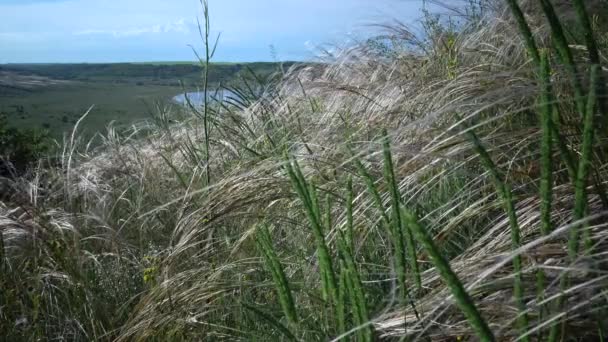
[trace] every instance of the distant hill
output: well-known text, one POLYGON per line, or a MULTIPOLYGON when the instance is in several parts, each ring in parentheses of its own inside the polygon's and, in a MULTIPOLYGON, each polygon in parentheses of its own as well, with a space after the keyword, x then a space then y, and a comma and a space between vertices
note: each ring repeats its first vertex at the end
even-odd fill
MULTIPOLYGON (((178 86, 182 81, 187 86, 197 85, 201 80, 201 75, 204 69, 200 64, 181 62, 160 62, 158 63, 125 63, 103 64, 8 64, 0 65, 0 72, 9 72, 23 76, 40 76, 58 80, 83 81, 92 82, 133 83, 178 86)), ((259 62, 257 63, 214 63, 210 69, 210 82, 215 83, 225 82, 233 78, 236 74, 249 67, 258 74, 267 74, 277 70, 278 63, 270 62, 259 62)), ((286 68, 292 66, 295 62, 284 62, 283 64, 286 68)))

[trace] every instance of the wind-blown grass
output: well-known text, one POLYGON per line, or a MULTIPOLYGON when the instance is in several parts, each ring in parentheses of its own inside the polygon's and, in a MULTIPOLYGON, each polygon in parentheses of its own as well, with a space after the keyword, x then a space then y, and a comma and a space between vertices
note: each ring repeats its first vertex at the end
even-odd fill
MULTIPOLYGON (((542 339, 599 340, 605 330, 596 319, 606 310, 605 291, 608 279, 603 270, 608 237, 603 189, 607 179, 604 135, 598 127, 604 68, 589 65, 588 34, 571 25, 583 12, 565 2, 483 1, 473 16, 460 16, 458 25, 443 16, 426 16, 423 35, 415 35, 404 25, 388 24, 382 36, 324 57, 319 63, 303 64, 264 79, 252 74, 229 86, 234 96, 220 103, 211 99, 205 108, 190 108, 190 116, 176 117, 171 108, 158 108, 156 125, 135 128, 131 135, 118 135, 110 126, 101 147, 91 152, 75 131, 54 164, 43 162, 27 176, 9 183, 14 195, 0 204, 1 255, 0 334, 11 340, 63 339, 78 340, 301 340, 529 340, 542 339), (471 124, 464 133, 456 129, 464 123, 471 124)), ((608 33, 594 27, 592 34, 601 64, 608 51, 601 41, 608 33)), ((602 16, 603 11, 586 2, 586 14, 602 16)))

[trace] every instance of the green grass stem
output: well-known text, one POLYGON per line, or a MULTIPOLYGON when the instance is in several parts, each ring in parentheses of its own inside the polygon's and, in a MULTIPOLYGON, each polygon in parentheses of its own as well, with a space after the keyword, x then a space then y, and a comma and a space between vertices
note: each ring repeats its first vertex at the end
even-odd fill
POLYGON ((584 116, 585 108, 585 100, 584 91, 580 80, 579 75, 575 61, 564 31, 562 26, 553 6, 549 0, 540 0, 541 7, 549 23, 556 48, 563 64, 572 82, 575 97, 575 101, 577 109, 581 118, 584 116))
POLYGON ((348 285, 347 287, 350 291, 350 301, 353 307, 352 313, 353 315, 357 330, 358 340, 363 341, 372 341, 372 331, 369 325, 369 317, 365 295, 359 272, 357 268, 355 260, 348 247, 347 242, 342 232, 338 232, 338 236, 337 240, 339 252, 345 268, 343 270, 346 274, 348 285))
POLYGON ((286 169, 293 186, 305 207, 305 210, 312 228, 317 247, 317 254, 319 265, 321 279, 323 280, 323 293, 325 299, 331 298, 334 303, 338 301, 337 279, 335 275, 330 253, 324 235, 322 226, 323 226, 317 197, 315 188, 312 182, 308 185, 296 160, 288 160, 286 164, 286 169))
MULTIPOLYGON (((474 146, 475 150, 479 156, 484 167, 490 175, 497 192, 501 199, 504 207, 507 214, 511 230, 511 237, 512 249, 514 250, 520 247, 520 229, 510 187, 504 180, 493 160, 473 130, 469 129, 467 133, 474 146)), ((517 255, 513 257, 514 279, 514 295, 518 309, 520 313, 518 321, 520 331, 523 336, 528 331, 528 320, 526 312, 526 307, 524 299, 524 291, 522 281, 522 275, 521 256, 517 255)), ((522 340, 527 341, 529 340, 526 335, 522 340)))
POLYGON ((279 297, 280 304, 285 315, 291 324, 297 325, 298 321, 298 317, 293 298, 291 289, 283 268, 273 246, 271 236, 268 227, 265 225, 261 225, 257 228, 256 237, 256 242, 260 251, 262 252, 266 264, 272 275, 279 297))
POLYGON ((506 0, 510 8, 513 15, 517 22, 520 32, 524 39, 528 53, 533 60, 536 65, 539 65, 541 61, 541 58, 537 47, 531 30, 526 20, 523 12, 517 2, 517 0, 506 0))
MULTIPOLYGON (((583 132, 581 152, 581 156, 579 162, 575 187, 575 196, 574 219, 575 221, 583 219, 585 215, 587 207, 587 186, 589 174, 591 167, 591 162, 593 150, 594 128, 594 119, 597 100, 596 92, 599 79, 600 69, 599 65, 592 65, 590 75, 590 88, 583 125, 583 132)), ((568 250, 571 261, 575 259, 578 253, 578 245, 579 235, 578 228, 574 227, 570 232, 568 250)))
MULTIPOLYGON (((384 167, 386 184, 388 184, 391 197, 392 211, 391 219, 394 243, 402 258, 409 259, 410 267, 414 281, 418 290, 422 290, 421 280, 418 262, 416 252, 416 247, 411 233, 404 222, 402 222, 401 213, 401 197, 398 184, 395 175, 388 134, 385 129, 383 132, 383 145, 384 167), (406 258, 406 252, 408 255, 406 258)), ((401 283, 400 286, 406 286, 406 283, 401 283)))
POLYGON ((552 103, 553 99, 552 94, 552 88, 550 78, 550 70, 548 57, 546 53, 542 53, 541 58, 540 78, 541 84, 540 115, 541 113, 541 158, 540 162, 541 166, 540 194, 541 202, 541 235, 548 235, 552 229, 551 217, 553 176, 552 163, 552 123, 553 108, 552 103))
POLYGON ((455 299, 458 306, 463 313, 481 341, 487 342, 496 340, 488 325, 482 316, 460 280, 451 268, 447 259, 446 260, 433 241, 433 238, 428 234, 427 230, 420 225, 416 217, 409 211, 405 209, 405 219, 412 230, 417 240, 423 245, 442 278, 450 289, 455 299))
POLYGON ((348 177, 347 187, 346 210, 346 222, 347 226, 346 233, 347 244, 350 250, 350 252, 353 256, 355 254, 354 237, 354 229, 353 208, 354 194, 353 190, 352 177, 348 177))

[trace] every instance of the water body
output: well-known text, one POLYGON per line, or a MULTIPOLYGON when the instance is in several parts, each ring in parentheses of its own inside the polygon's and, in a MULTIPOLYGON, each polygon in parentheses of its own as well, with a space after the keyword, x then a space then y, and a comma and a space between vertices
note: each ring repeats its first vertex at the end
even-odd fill
MULTIPOLYGON (((187 99, 195 106, 203 106, 204 102, 204 92, 201 91, 197 92, 189 92, 180 94, 173 97, 173 102, 183 105, 187 105, 187 99)), ((210 90, 207 95, 210 102, 216 100, 221 101, 235 94, 230 91, 226 90, 210 90)))

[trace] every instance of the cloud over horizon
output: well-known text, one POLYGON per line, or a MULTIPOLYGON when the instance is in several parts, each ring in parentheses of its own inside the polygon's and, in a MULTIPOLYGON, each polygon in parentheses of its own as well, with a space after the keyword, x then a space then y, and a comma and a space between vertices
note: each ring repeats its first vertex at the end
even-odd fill
POLYGON ((182 18, 176 21, 162 25, 156 25, 141 27, 129 27, 121 29, 114 29, 110 30, 106 29, 88 29, 74 32, 73 35, 111 35, 115 37, 128 37, 139 36, 145 34, 177 33, 187 34, 191 33, 191 25, 186 24, 186 19, 182 18))

